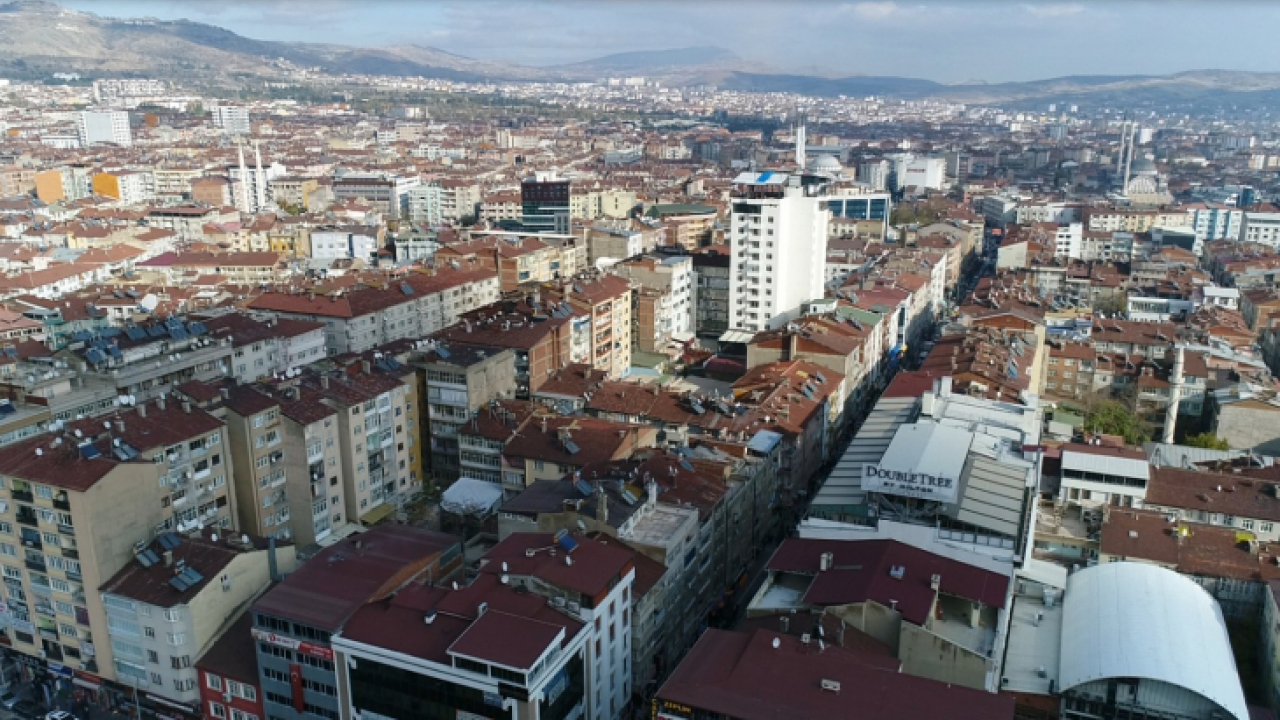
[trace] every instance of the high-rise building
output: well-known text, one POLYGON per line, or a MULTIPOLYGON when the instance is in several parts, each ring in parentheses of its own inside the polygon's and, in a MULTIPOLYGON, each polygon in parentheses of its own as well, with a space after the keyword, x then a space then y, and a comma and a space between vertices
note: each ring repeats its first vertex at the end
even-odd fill
POLYGON ((92 144, 109 143, 124 147, 132 146, 132 141, 128 113, 124 111, 113 110, 81 111, 77 119, 77 129, 80 145, 85 148, 92 144))
POLYGON ((244 106, 218 105, 212 108, 212 119, 215 126, 224 130, 228 135, 246 135, 250 133, 251 127, 248 109, 244 106))
POLYGON ((569 180, 559 178, 554 172, 537 172, 534 176, 523 180, 521 187, 522 222, 527 230, 541 232, 568 233, 570 224, 571 188, 569 180))
POLYGON ((734 181, 731 217, 731 248, 729 328, 754 332, 777 327, 798 316, 801 304, 824 296, 824 275, 828 229, 831 214, 823 196, 829 187, 829 177, 768 171, 741 173, 734 181))

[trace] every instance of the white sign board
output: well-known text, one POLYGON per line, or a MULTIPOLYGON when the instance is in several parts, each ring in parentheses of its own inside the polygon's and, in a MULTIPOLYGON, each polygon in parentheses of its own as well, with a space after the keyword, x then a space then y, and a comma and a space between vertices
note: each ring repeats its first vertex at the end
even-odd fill
POLYGON ((896 470, 875 464, 866 463, 863 470, 862 485, 864 491, 906 497, 924 499, 944 503, 956 503, 959 478, 909 471, 896 470))

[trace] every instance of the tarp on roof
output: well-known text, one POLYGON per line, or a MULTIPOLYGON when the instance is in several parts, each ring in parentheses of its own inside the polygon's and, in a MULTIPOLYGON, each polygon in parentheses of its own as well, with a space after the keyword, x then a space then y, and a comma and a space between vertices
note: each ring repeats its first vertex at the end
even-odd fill
POLYGON ((502 499, 503 493, 501 485, 473 478, 461 477, 443 492, 441 503, 441 508, 448 512, 463 515, 485 516, 494 511, 502 499))

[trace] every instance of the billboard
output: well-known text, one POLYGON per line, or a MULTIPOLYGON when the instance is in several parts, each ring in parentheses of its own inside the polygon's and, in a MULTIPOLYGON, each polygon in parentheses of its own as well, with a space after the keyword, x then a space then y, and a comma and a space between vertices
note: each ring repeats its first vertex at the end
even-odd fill
POLYGON ((864 491, 929 500, 944 503, 953 503, 957 501, 959 478, 911 471, 898 470, 871 463, 866 463, 863 470, 862 486, 864 491))

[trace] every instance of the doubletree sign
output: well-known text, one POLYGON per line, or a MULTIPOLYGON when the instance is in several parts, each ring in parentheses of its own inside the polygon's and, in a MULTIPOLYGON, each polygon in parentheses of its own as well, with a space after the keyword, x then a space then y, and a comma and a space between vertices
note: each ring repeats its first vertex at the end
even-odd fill
POLYGON ((864 491, 930 500, 944 503, 955 503, 958 491, 958 478, 946 476, 887 468, 876 464, 868 463, 864 465, 862 484, 864 491))

